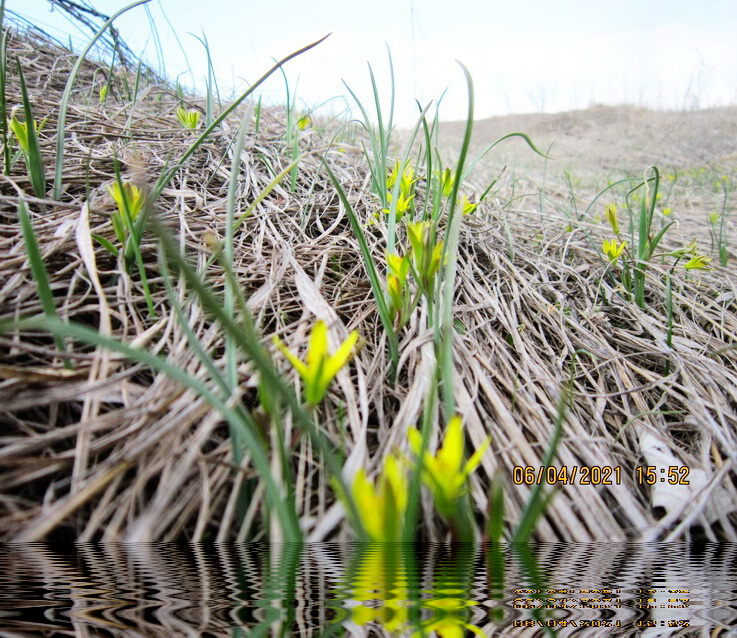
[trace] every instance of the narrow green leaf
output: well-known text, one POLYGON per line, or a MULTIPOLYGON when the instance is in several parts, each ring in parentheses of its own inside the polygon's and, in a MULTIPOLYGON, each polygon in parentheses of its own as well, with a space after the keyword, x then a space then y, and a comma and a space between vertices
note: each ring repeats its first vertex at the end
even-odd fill
MULTIPOLYGON (((40 301, 45 314, 49 317, 57 318, 57 312, 52 291, 49 284, 48 274, 34 232, 25 201, 21 199, 18 204, 18 215, 32 273, 35 280, 40 301)), ((58 334, 55 338, 55 344, 60 353, 65 353, 65 348, 63 340, 58 334)), ((64 358, 64 364, 66 368, 71 369, 72 365, 69 359, 64 358)))
POLYGON ((44 198, 46 194, 46 183, 42 158, 39 145, 35 121, 27 91, 25 80, 20 61, 16 59, 25 118, 28 148, 25 152, 28 172, 35 195, 40 198, 44 198))
POLYGON ((383 289, 374 260, 360 222, 337 178, 324 159, 323 164, 345 208, 353 231, 358 241, 365 266, 382 324, 386 333, 391 363, 390 377, 393 379, 397 369, 399 357, 398 338, 394 329, 390 312, 385 298, 383 289))

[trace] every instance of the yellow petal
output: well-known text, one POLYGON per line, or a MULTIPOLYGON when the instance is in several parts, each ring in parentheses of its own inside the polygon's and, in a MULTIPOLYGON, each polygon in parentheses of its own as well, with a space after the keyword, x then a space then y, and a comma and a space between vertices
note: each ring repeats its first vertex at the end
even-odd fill
POLYGON ((323 377, 329 382, 348 361, 352 355, 355 346, 358 340, 359 336, 358 332, 354 330, 349 335, 343 342, 336 351, 327 361, 323 370, 323 377))
POLYGON ((413 249, 416 253, 421 251, 424 246, 424 240, 428 223, 429 222, 412 222, 407 224, 407 231, 413 249))
POLYGON ((306 357, 307 368, 313 373, 319 368, 322 361, 326 358, 328 349, 327 330, 327 326, 324 321, 320 320, 313 327, 311 334, 306 357))
POLYGON ((422 436, 419 430, 414 427, 410 427, 408 431, 408 439, 410 448, 415 455, 419 457, 421 451, 422 443, 422 436))
POLYGON ((448 472, 456 473, 462 468, 464 444, 461 416, 455 415, 447 424, 442 446, 437 455, 438 460, 448 472))
POLYGON ((283 343, 278 336, 274 335, 271 340, 277 348, 283 353, 298 372, 300 376, 306 379, 308 375, 307 368, 304 363, 295 356, 283 343))
POLYGON ((487 437, 485 441, 478 447, 474 453, 468 460, 464 466, 463 470, 464 476, 469 476, 476 468, 479 465, 483 455, 490 445, 491 437, 487 437))
POLYGON ((363 468, 359 468, 354 477, 351 490, 354 501, 358 510, 361 522, 367 534, 374 540, 381 540, 383 536, 383 530, 380 504, 374 489, 374 485, 367 477, 363 468))
POLYGON ((386 257, 387 261, 387 265, 390 272, 403 281, 407 274, 408 266, 406 259, 396 254, 387 253, 386 257))

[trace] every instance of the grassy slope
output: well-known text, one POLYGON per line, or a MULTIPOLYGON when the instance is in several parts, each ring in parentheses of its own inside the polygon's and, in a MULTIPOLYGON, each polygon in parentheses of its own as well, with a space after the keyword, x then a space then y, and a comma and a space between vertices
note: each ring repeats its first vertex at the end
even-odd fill
MULTIPOLYGON (((456 300, 456 400, 474 447, 490 432, 494 441, 471 485, 478 511, 486 511, 490 479, 500 472, 505 482, 508 531, 519 518, 530 489, 511 484, 513 466, 539 466, 551 435, 558 397, 575 358, 573 404, 568 413, 556 465, 621 467, 621 485, 561 487, 536 532, 543 539, 590 540, 663 537, 688 533, 688 523, 703 522, 707 534, 737 539, 734 523, 737 402, 735 288, 731 268, 674 277, 674 349, 667 347, 662 268, 654 266, 649 273, 650 307, 642 311, 615 293, 612 281, 599 282, 604 268, 598 247, 607 233, 604 223, 577 214, 558 173, 550 169, 548 189, 542 193, 539 173, 521 163, 508 169, 494 194, 465 222, 459 254, 456 300), (633 479, 635 465, 689 465, 699 487, 637 486, 633 479), (651 498, 668 506, 669 515, 659 527, 651 498)), ((0 384, 0 538, 66 533, 84 539, 127 540, 254 538, 265 532, 257 507, 264 495, 247 460, 234 473, 228 429, 205 402, 164 375, 90 348, 75 346, 75 373, 64 373, 49 336, 31 331, 0 336, 3 380, 0 384), (243 484, 250 498, 237 502, 243 484)), ((406 428, 419 422, 433 358, 426 330, 416 314, 401 335, 402 362, 397 383, 388 384, 384 340, 355 238, 320 161, 325 152, 358 213, 367 221, 378 205, 367 187, 365 163, 357 146, 346 141, 328 152, 329 134, 312 128, 301 135, 304 152, 295 194, 278 186, 236 235, 235 272, 263 335, 280 334, 295 351, 305 341, 314 317, 328 319, 336 343, 355 327, 365 343, 350 369, 342 372, 316 419, 343 451, 350 467, 379 468, 386 453, 406 444, 406 428)), ((145 240, 142 249, 159 316, 149 316, 139 278, 96 243, 94 273, 80 255, 85 239, 74 230, 87 201, 91 231, 114 241, 110 220, 114 154, 124 162, 123 174, 145 185, 157 178, 169 158, 193 139, 175 120, 177 101, 166 87, 146 86, 135 106, 123 99, 119 85, 105 105, 98 105, 93 65, 85 68, 68 119, 67 189, 61 202, 28 201, 61 316, 99 329, 108 323, 116 337, 164 355, 197 377, 207 375, 175 320, 157 271, 155 238, 145 240)), ((201 148, 171 182, 155 206, 198 268, 205 269, 211 237, 223 234, 234 119, 201 148)), ((2 183, 0 205, 0 319, 41 312, 17 221, 16 202, 29 186, 21 160, 2 183)), ((299 437, 288 416, 284 424, 302 523, 311 538, 347 538, 324 468, 306 437, 299 437)), ((41 41, 14 36, 9 48, 21 57, 37 117, 51 117, 41 136, 48 171, 52 165, 55 109, 73 58, 41 41)), ((284 140, 284 118, 275 111, 262 113, 260 133, 250 132, 236 201, 242 211, 292 158, 284 140)), ((224 337, 179 283, 177 290, 192 328, 211 353, 223 353, 224 337)), ((580 134, 586 112, 521 121, 527 132, 580 134)), ((246 405, 257 403, 253 367, 247 361, 237 369, 246 405)), ((584 202, 607 177, 587 172, 574 196, 584 202)), ((714 171, 700 185, 698 169, 678 184, 691 193, 708 192, 714 171)), ((442 538, 443 527, 426 515, 423 528, 426 538, 442 538)), ((508 147, 479 170, 481 177, 511 156, 508 147)), ((223 289, 223 271, 210 266, 206 273, 216 290, 223 289)), ((372 250, 383 259, 381 235, 369 232, 372 250)), ((644 168, 637 155, 632 166, 623 155, 615 170, 644 168)), ((8 103, 19 103, 17 78, 12 76, 8 103)), ((590 146, 569 146, 576 158, 590 146)), ((625 119, 629 111, 599 109, 625 119)), ((486 141, 482 122, 476 140, 486 141)))

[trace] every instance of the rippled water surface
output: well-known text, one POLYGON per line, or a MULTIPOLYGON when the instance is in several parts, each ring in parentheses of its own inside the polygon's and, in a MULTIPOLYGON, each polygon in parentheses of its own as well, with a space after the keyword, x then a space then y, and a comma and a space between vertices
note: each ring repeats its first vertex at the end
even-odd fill
POLYGON ((737 636, 737 544, 545 544, 523 547, 514 546, 333 544, 299 545, 256 544, 205 546, 167 545, 81 545, 62 549, 39 544, 0 546, 0 636, 226 636, 433 635, 448 638, 467 635, 568 635, 737 636))

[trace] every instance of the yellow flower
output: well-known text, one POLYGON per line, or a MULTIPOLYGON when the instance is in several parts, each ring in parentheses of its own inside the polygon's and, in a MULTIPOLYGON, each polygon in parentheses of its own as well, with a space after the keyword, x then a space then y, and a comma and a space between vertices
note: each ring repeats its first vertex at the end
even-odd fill
POLYGON ((297 126, 299 130, 303 130, 310 126, 312 122, 310 117, 309 115, 305 115, 298 119, 297 124, 297 126))
POLYGON ((440 268, 444 245, 444 241, 436 239, 434 245, 432 242, 430 222, 422 221, 409 223, 406 227, 412 249, 411 259, 417 274, 419 287, 427 294, 432 292, 434 276, 440 268))
POLYGON ((464 194, 462 202, 462 211, 463 215, 468 215, 474 212, 478 206, 478 203, 470 201, 468 197, 464 194))
POLYGON ((615 240, 604 240, 602 244, 602 249, 604 253, 608 258, 610 262, 614 262, 618 260, 625 248, 627 243, 626 241, 620 243, 615 240))
POLYGON ((201 115, 199 111, 195 110, 187 110, 180 106, 177 108, 176 113, 178 119, 183 127, 190 129, 196 129, 199 124, 201 115))
MULTIPOLYGON (((397 199, 396 212, 396 216, 397 220, 401 219, 404 214, 409 210, 412 201, 414 197, 414 194, 408 197, 404 193, 400 192, 397 199)), ((387 192, 387 200, 390 204, 392 201, 392 192, 387 192)), ((389 215, 390 213, 390 209, 384 209, 384 214, 389 215)))
POLYGON ((402 305, 404 288, 409 271, 409 259, 395 254, 387 253, 386 257, 388 270, 387 285, 393 304, 396 310, 400 309, 402 305))
MULTIPOLYGON (((18 120, 13 112, 8 123, 16 138, 21 149, 26 156, 30 153, 30 149, 28 131, 28 123, 25 121, 18 120)), ((43 128, 46 122, 46 118, 42 122, 34 121, 34 125, 36 133, 39 133, 43 128)))
POLYGON ((386 183, 387 191, 392 191, 398 179, 400 180, 400 193, 404 194, 408 198, 417 179, 415 176, 414 168, 408 163, 400 173, 401 166, 399 160, 397 160, 387 177, 386 183))
MULTIPOLYGON (((461 417, 457 415, 450 419, 447 425, 442 445, 435 456, 426 451, 422 463, 422 477, 432 494, 439 513, 447 518, 454 518, 458 499, 465 493, 466 481, 479 464, 490 443, 490 436, 485 441, 464 464, 464 435, 461 417)), ((410 428, 408 435, 410 446, 415 455, 419 456, 422 446, 422 434, 415 428, 410 428)))
POLYGON ((413 633, 413 638, 430 635, 432 631, 440 638, 462 638, 467 635, 467 631, 479 636, 487 636, 478 626, 464 622, 459 616, 454 615, 450 615, 438 620, 433 621, 428 624, 423 625, 422 632, 413 633))
POLYGON ((612 203, 606 207, 606 217, 611 227, 614 234, 618 236, 620 232, 618 224, 617 212, 617 208, 616 204, 612 203))
POLYGON ((322 321, 318 321, 312 329, 305 362, 296 357, 282 342, 275 334, 272 341, 286 357, 302 377, 304 386, 303 390, 305 399, 309 405, 316 406, 323 398, 331 382, 341 368, 346 365, 353 353, 359 336, 357 331, 353 331, 338 348, 333 355, 328 355, 327 325, 322 321))
POLYGON ((357 508, 361 524, 372 541, 385 542, 397 542, 401 540, 403 523, 406 511, 408 486, 405 475, 396 456, 390 454, 385 461, 384 467, 377 480, 376 486, 367 476, 363 468, 359 469, 354 477, 351 490, 352 496, 357 508))
POLYGON ((448 168, 447 168, 441 173, 436 171, 436 174, 440 183, 441 190, 443 197, 449 198, 452 193, 456 178, 455 172, 448 168))
POLYGON ((693 255, 689 261, 684 264, 684 268, 688 270, 711 270, 712 268, 710 265, 712 258, 701 255, 693 255))
POLYGON ((121 183, 117 180, 110 186, 108 186, 108 191, 116 203, 118 208, 119 214, 124 216, 127 212, 130 216, 131 220, 135 220, 138 216, 144 204, 144 197, 142 191, 136 185, 129 181, 123 182, 121 187, 121 183))

